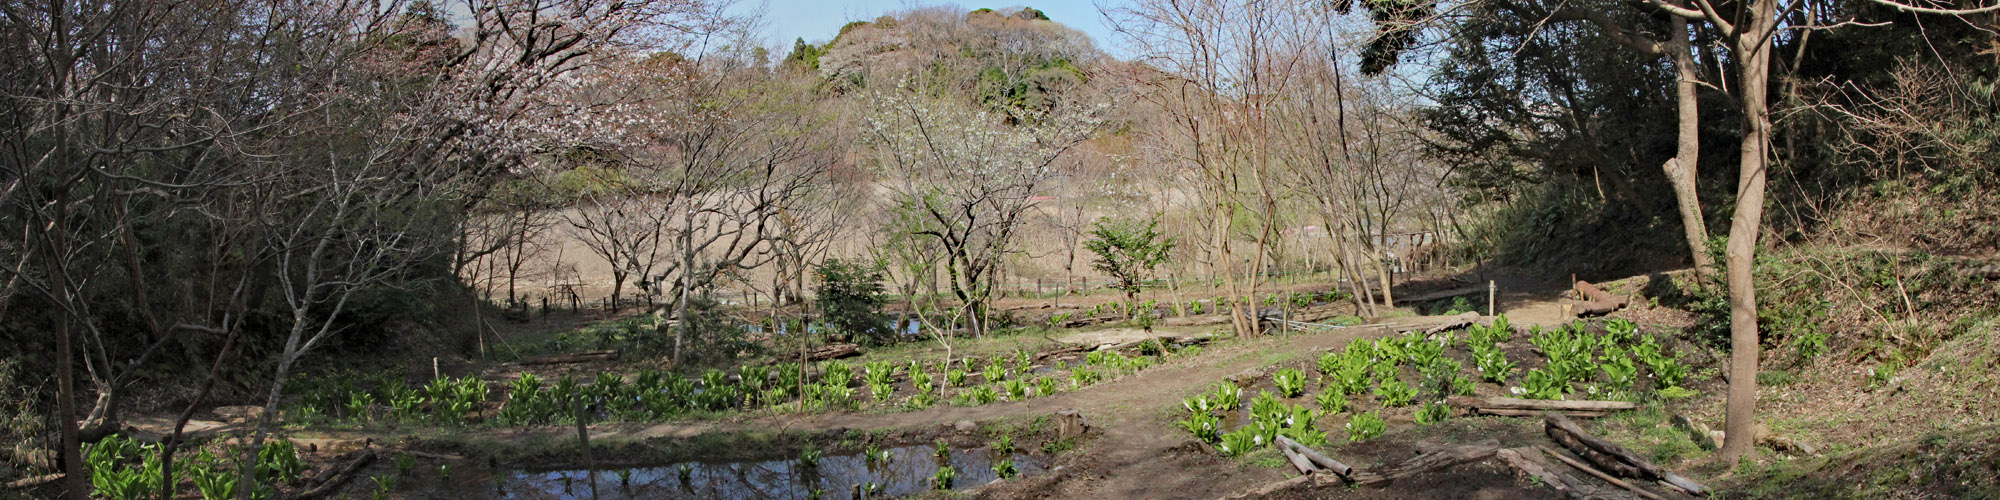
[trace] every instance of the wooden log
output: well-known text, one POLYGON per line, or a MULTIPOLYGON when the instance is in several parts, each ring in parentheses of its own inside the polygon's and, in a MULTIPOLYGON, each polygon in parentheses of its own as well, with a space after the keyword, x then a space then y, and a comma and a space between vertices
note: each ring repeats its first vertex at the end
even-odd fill
POLYGON ((1631 491, 1640 496, 1652 500, 1665 500, 1664 498, 1605 473, 1589 465, 1563 455, 1556 451, 1543 448, 1544 452, 1549 456, 1608 483, 1631 491))
POLYGON ((1644 477, 1645 473, 1637 468, 1625 463, 1619 458, 1599 451, 1585 444, 1569 433, 1545 429, 1551 440, 1570 450, 1589 461, 1610 472, 1625 477, 1644 477))
POLYGON ((513 365, 522 366, 581 363, 599 361, 616 360, 619 356, 619 351, 613 350, 602 350, 560 355, 545 356, 516 361, 513 365))
MULTIPOLYGON (((848 343, 838 343, 819 346, 805 351, 803 359, 808 362, 859 356, 862 350, 858 344, 848 343)), ((800 356, 793 355, 795 359, 800 356)))
POLYGON ((436 460, 455 461, 461 461, 466 459, 462 456, 435 453, 395 448, 386 448, 401 454, 405 454, 420 458, 424 458, 436 460))
POLYGON ((1622 297, 1615 296, 1586 281, 1577 280, 1575 286, 1582 300, 1577 306, 1576 311, 1577 315, 1601 315, 1613 312, 1627 305, 1627 301, 1622 297))
MULTIPOLYGON (((1703 496, 1709 492, 1703 485, 1660 467, 1626 449, 1588 434, 1573 422, 1559 414, 1551 414, 1544 418, 1548 432, 1553 436, 1557 433, 1567 434, 1573 438, 1576 445, 1599 452, 1595 454, 1578 453, 1604 469, 1618 469, 1615 464, 1599 463, 1594 457, 1609 456, 1631 468, 1637 469, 1638 474, 1631 477, 1659 480, 1675 488, 1692 495, 1703 496)), ((1569 447, 1572 443, 1565 441, 1559 441, 1569 447)))
POLYGON ((29 477, 7 483, 6 487, 10 489, 17 489, 33 487, 58 481, 66 477, 65 473, 55 473, 29 477))
POLYGON ((356 456, 318 485, 292 497, 293 500, 309 500, 324 497, 338 490, 340 486, 358 474, 356 473, 375 459, 376 455, 372 450, 364 449, 356 452, 356 456))
POLYGON ((1065 345, 1064 347, 1042 352, 1036 355, 1033 359, 1038 361, 1055 357, 1067 354, 1083 352, 1092 348, 1092 346, 1082 345, 1065 345))
POLYGON ((1586 281, 1578 280, 1576 283, 1576 287, 1582 298, 1591 302, 1598 302, 1615 303, 1621 305, 1625 305, 1626 301, 1623 297, 1612 295, 1593 284, 1586 281))
POLYGON ((1298 470, 1301 475, 1309 475, 1318 471, 1317 467, 1302 455, 1298 453, 1289 446, 1279 446, 1278 448, 1291 464, 1298 470))
POLYGON ((1627 410, 1639 408, 1636 403, 1624 401, 1576 400, 1544 400, 1498 397, 1487 397, 1453 396, 1446 399, 1448 405, 1472 409, 1504 409, 1550 411, 1586 411, 1605 412, 1615 410, 1627 410))
POLYGON ((1344 478, 1351 478, 1353 471, 1351 467, 1305 446, 1285 436, 1279 436, 1276 441, 1283 446, 1288 447, 1306 458, 1320 468, 1338 475, 1344 478))
POLYGON ((1472 411, 1477 414, 1499 416, 1540 416, 1551 412, 1563 414, 1570 417, 1581 418, 1592 418, 1603 417, 1609 413, 1602 411, 1574 410, 1538 410, 1495 408, 1473 408, 1472 411))
POLYGON ((1399 479, 1407 478, 1450 466, 1479 460, 1493 456, 1498 449, 1498 443, 1494 439, 1470 445, 1454 445, 1438 447, 1405 461, 1373 468, 1366 471, 1354 473, 1352 478, 1356 484, 1372 486, 1387 484, 1399 479))
POLYGON ((1477 312, 1466 312, 1443 319, 1441 323, 1425 330, 1426 335, 1434 334, 1449 330, 1470 326, 1479 320, 1480 316, 1477 312))

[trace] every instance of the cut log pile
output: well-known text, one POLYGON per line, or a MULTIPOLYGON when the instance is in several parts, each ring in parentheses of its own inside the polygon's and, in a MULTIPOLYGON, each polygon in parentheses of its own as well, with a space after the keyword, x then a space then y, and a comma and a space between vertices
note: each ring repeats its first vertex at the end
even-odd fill
POLYGON ((1586 433, 1572 421, 1559 414, 1550 414, 1545 419, 1545 430, 1550 437, 1596 466, 1621 476, 1660 481, 1674 488, 1689 494, 1699 496, 1707 494, 1707 490, 1702 485, 1658 466, 1626 449, 1586 433))
POLYGON ((1628 302, 1622 297, 1615 296, 1588 282, 1579 280, 1575 284, 1576 289, 1583 300, 1576 305, 1575 313, 1579 316, 1599 316, 1611 313, 1626 306, 1628 302))
POLYGON ((1501 461, 1516 471, 1518 475, 1524 478, 1539 478, 1542 484, 1563 494, 1567 498, 1578 500, 1593 500, 1597 499, 1612 500, 1637 499, 1636 495, 1598 486, 1550 462, 1540 449, 1533 447, 1501 449, 1495 454, 1501 461))

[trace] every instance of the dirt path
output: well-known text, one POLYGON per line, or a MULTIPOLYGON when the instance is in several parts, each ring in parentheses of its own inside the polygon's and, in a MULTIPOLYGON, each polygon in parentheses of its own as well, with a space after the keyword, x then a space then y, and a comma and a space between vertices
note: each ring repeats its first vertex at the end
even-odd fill
MULTIPOLYGON (((592 438, 630 438, 687 437, 706 433, 752 430, 801 431, 890 428, 937 424, 1050 414, 1060 409, 1080 409, 1094 426, 1110 431, 1124 428, 1136 418, 1160 416, 1168 407, 1177 408, 1181 399, 1207 389, 1228 376, 1273 362, 1266 358, 1274 353, 1301 353, 1343 346, 1352 338, 1373 338, 1433 325, 1445 316, 1401 318, 1381 325, 1365 325, 1322 333, 1276 336, 1218 346, 1195 358, 1176 359, 1129 375, 1051 397, 967 407, 943 405, 922 411, 880 414, 843 412, 805 416, 771 416, 736 421, 642 424, 615 423, 592 426, 592 438)), ((550 431, 553 436, 563 431, 550 431)))

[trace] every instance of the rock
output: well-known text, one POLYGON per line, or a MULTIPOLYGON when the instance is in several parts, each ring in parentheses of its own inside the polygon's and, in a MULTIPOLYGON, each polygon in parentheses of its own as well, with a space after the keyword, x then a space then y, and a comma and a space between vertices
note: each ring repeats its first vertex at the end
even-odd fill
POLYGON ((959 420, 954 425, 954 429, 961 434, 971 434, 977 431, 977 425, 973 421, 967 420, 959 420))
POLYGON ((252 406, 224 406, 215 408, 211 411, 220 418, 224 420, 235 422, 247 421, 261 417, 264 410, 262 407, 252 406))
POLYGON ((1253 367, 1233 375, 1228 378, 1232 383, 1240 387, 1247 387, 1266 377, 1267 373, 1261 368, 1255 368, 1253 367))
POLYGON ((1718 448, 1719 443, 1713 440, 1710 429, 1706 426, 1680 415, 1676 415, 1672 417, 1672 422, 1675 427, 1688 435, 1698 446, 1707 451, 1712 451, 1718 448))

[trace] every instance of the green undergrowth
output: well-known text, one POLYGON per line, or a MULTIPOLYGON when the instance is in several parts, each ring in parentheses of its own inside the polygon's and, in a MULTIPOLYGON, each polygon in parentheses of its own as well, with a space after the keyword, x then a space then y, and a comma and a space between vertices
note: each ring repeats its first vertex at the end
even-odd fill
MULTIPOLYGON (((1767 363, 1776 362, 1784 366, 1802 366, 1828 354, 1837 354, 1849 361, 1888 364, 1899 368, 1921 360, 1943 343, 1968 331, 1980 318, 2000 312, 2000 287, 1994 287, 1979 270, 1992 263, 1982 258, 1930 254, 1921 251, 1811 245, 1765 250, 1758 255, 1755 278, 1758 286, 1759 329, 1767 363)), ((1657 282, 1650 292, 1665 305, 1687 309, 1698 316, 1688 332, 1690 338, 1725 348, 1729 337, 1729 306, 1726 288, 1718 283, 1700 284, 1685 276, 1669 286, 1657 282)), ((1718 263, 1723 241, 1713 243, 1718 263)))
POLYGON ((1736 477, 1724 485, 1723 498, 1830 498, 1853 499, 1895 498, 1948 498, 1991 499, 2000 498, 2000 425, 1990 425, 1934 432, 1922 436, 1869 446, 1820 457, 1774 462, 1764 466, 1747 462, 1736 469, 1736 477))

